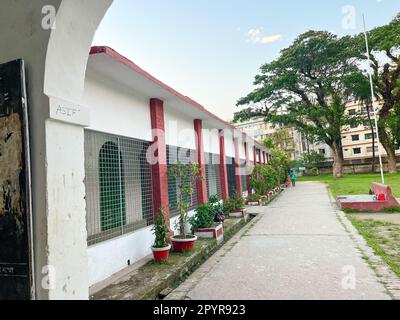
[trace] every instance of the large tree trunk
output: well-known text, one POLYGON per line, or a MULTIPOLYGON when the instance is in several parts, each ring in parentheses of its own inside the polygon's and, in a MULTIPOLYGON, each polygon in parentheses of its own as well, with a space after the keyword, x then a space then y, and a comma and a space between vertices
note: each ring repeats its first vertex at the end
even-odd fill
POLYGON ((333 162, 333 176, 337 178, 338 178, 342 177, 343 169, 343 163, 344 159, 343 156, 343 152, 341 144, 337 142, 334 142, 331 147, 332 149, 334 161, 333 162))
POLYGON ((386 151, 387 155, 388 166, 388 170, 390 174, 397 173, 397 163, 396 159, 395 148, 393 144, 391 143, 390 138, 384 128, 379 128, 380 141, 386 151))

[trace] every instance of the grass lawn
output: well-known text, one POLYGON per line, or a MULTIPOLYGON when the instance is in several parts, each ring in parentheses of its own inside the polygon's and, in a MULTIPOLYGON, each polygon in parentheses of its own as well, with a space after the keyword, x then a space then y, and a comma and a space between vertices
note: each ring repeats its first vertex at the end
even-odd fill
POLYGON ((400 277, 400 225, 381 221, 369 220, 360 220, 350 216, 349 218, 360 234, 364 237, 368 244, 374 251, 378 255, 379 255, 386 264, 400 277))
MULTIPOLYGON (((381 182, 380 174, 352 174, 350 175, 345 175, 341 178, 335 178, 331 175, 324 175, 313 177, 299 177, 297 181, 319 181, 323 182, 327 184, 333 196, 336 198, 337 195, 364 194, 368 194, 369 190, 371 186, 372 182, 381 182)), ((391 186, 393 192, 396 197, 400 197, 400 173, 396 174, 385 174, 385 183, 391 186)))

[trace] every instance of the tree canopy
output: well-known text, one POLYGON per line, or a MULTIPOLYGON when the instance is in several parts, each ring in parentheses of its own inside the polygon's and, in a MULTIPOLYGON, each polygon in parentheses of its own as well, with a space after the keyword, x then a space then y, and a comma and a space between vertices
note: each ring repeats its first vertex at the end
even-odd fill
POLYGON ((355 76, 362 76, 355 59, 356 43, 349 37, 339 38, 331 33, 323 31, 308 31, 297 38, 291 46, 283 50, 278 59, 262 66, 260 74, 256 76, 254 84, 257 88, 245 97, 238 101, 238 106, 247 105, 246 109, 235 114, 235 122, 263 116, 267 122, 283 125, 292 126, 301 132, 320 142, 324 142, 332 148, 334 155, 334 172, 337 177, 341 175, 343 158, 341 144, 341 130, 343 126, 350 125, 357 123, 358 119, 345 113, 345 103, 352 94, 351 84, 355 76))

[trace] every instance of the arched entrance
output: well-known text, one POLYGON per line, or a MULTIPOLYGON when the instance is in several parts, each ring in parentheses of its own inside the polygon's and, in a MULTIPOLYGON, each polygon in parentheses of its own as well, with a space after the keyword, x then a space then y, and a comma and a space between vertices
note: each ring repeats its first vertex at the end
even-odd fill
POLYGON ((80 105, 84 84, 86 65, 94 34, 113 0, 37 0, 33 1, 17 0, 3 0, 0 15, 0 40, 2 44, 0 55, 0 65, 18 58, 24 60, 27 77, 28 107, 30 128, 29 132, 32 178, 32 235, 29 249, 31 254, 30 273, 32 277, 31 286, 31 297, 38 299, 88 299, 87 242, 85 222, 84 153, 84 126, 89 123, 90 117, 80 105), (43 20, 49 12, 45 8, 53 7, 56 14, 56 23, 52 29, 46 28, 43 20))

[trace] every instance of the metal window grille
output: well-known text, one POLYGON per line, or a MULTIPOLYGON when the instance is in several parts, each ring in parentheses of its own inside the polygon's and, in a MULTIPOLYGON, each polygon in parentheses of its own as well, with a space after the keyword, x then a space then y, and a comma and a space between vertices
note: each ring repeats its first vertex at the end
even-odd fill
POLYGON ((220 156, 216 154, 206 153, 205 152, 206 164, 206 178, 207 190, 208 198, 217 195, 219 199, 222 199, 221 185, 220 174, 220 165, 219 167, 220 160, 220 156))
POLYGON ((243 192, 244 192, 248 191, 247 180, 247 175, 243 174, 241 177, 242 184, 242 188, 243 192))
POLYGON ((144 141, 86 130, 85 135, 85 176, 88 242, 88 246, 120 236, 153 224, 154 220, 152 185, 152 172, 151 167, 146 158, 146 153, 150 144, 144 141))
MULTIPOLYGON (((179 161, 184 164, 197 163, 196 158, 196 154, 194 150, 190 149, 173 146, 167 145, 167 165, 168 169, 170 168, 179 161)), ((175 216, 179 214, 177 205, 178 197, 178 192, 179 192, 175 178, 168 176, 168 191, 170 214, 171 216, 175 216)), ((184 201, 191 204, 190 210, 196 207, 198 203, 197 196, 196 188, 196 184, 194 182, 193 187, 194 192, 189 196, 185 196, 184 201)))
POLYGON ((234 158, 228 157, 226 158, 227 174, 228 180, 229 196, 230 198, 234 198, 235 197, 237 192, 236 179, 236 175, 235 162, 234 158))

